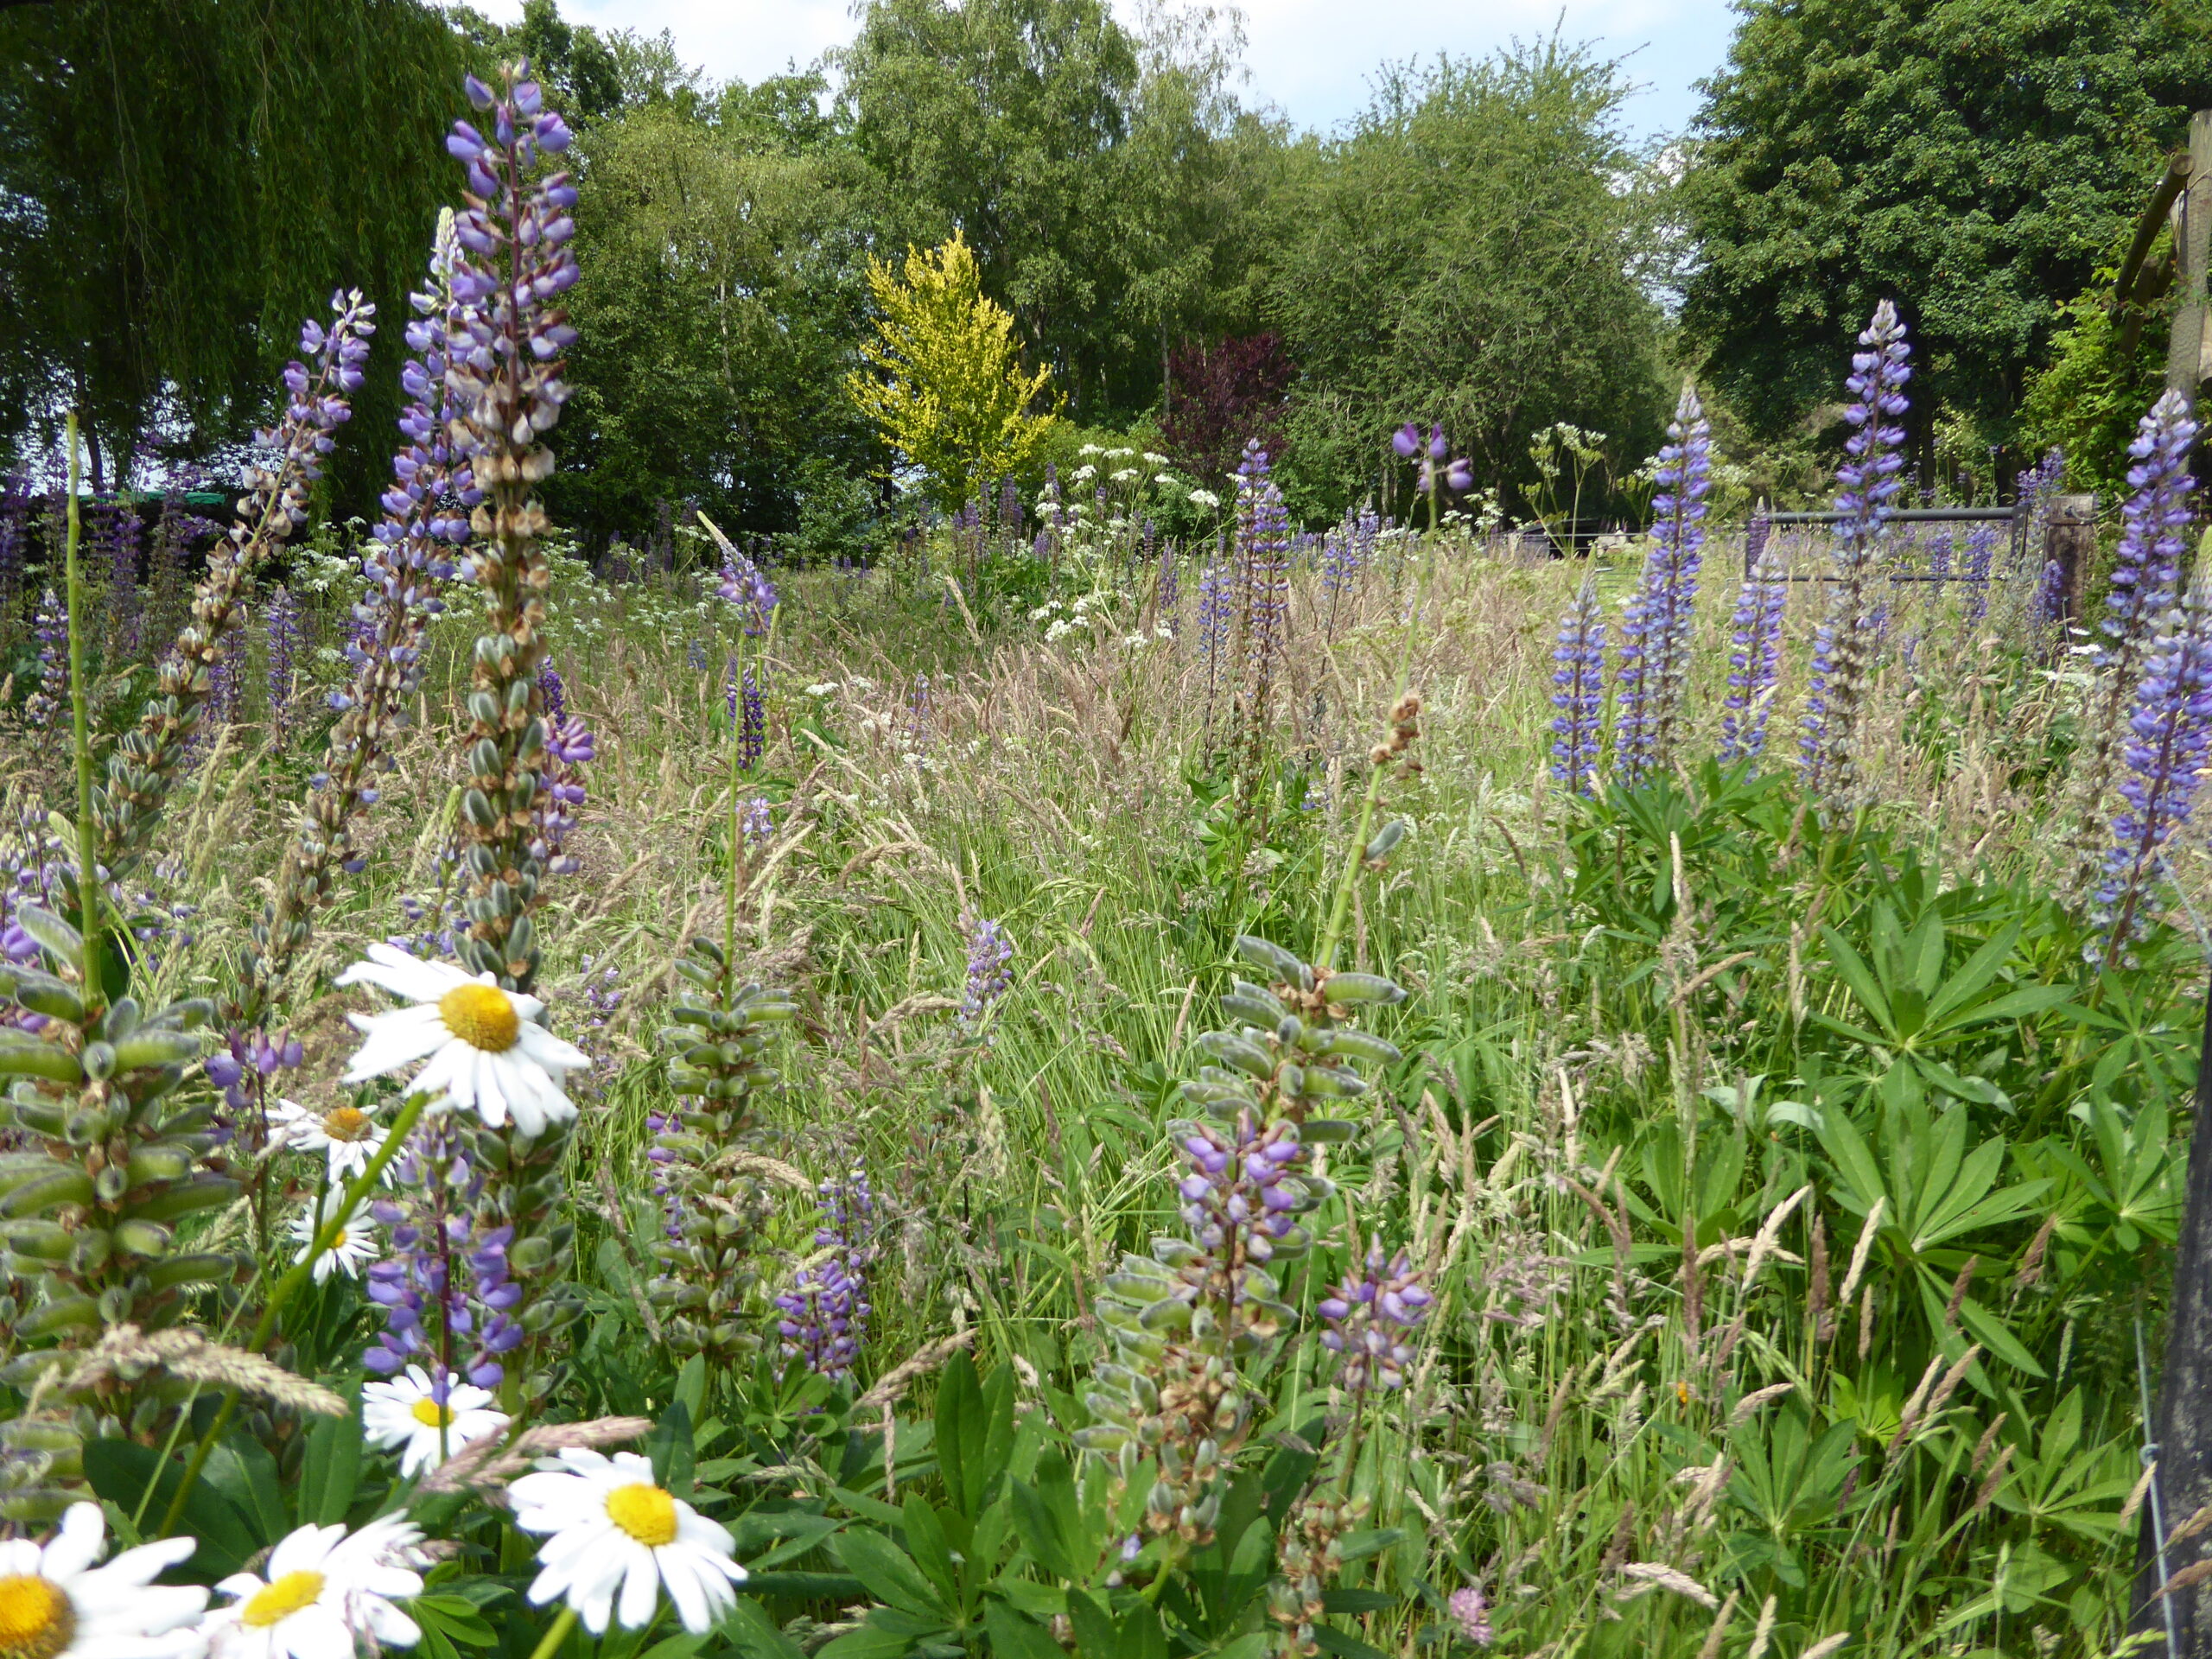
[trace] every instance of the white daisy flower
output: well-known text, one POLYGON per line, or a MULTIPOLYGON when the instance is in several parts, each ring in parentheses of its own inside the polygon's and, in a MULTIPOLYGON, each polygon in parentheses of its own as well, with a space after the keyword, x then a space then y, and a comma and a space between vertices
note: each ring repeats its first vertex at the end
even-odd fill
MULTIPOLYGON (((361 1268, 378 1259, 381 1249, 374 1228, 365 1216, 357 1211, 347 1215, 329 1248, 314 1260, 313 1278, 317 1284, 327 1281, 334 1272, 341 1272, 349 1278, 359 1278, 361 1268)), ((345 1193, 334 1187, 326 1193, 321 1203, 302 1211, 290 1223, 289 1234, 302 1246, 294 1261, 305 1262, 322 1227, 342 1207, 345 1193)))
POLYGON ((493 1128, 505 1125, 510 1115, 523 1135, 536 1137, 550 1123, 573 1120, 578 1112, 562 1086, 565 1073, 589 1066, 588 1056, 537 1022, 544 1005, 537 997, 502 989, 489 973, 474 978, 453 963, 419 960, 385 944, 370 944, 367 960, 340 975, 340 985, 372 982, 414 1005, 386 1014, 348 1016, 366 1038, 343 1080, 360 1083, 428 1058, 410 1085, 445 1104, 473 1109, 493 1128))
POLYGON ((423 1580, 410 1563, 421 1531, 404 1520, 387 1516, 349 1535, 344 1525, 302 1527, 276 1544, 266 1565, 266 1578, 245 1571, 220 1581, 214 1587, 236 1599, 209 1613, 200 1627, 216 1659, 354 1659, 359 1632, 388 1646, 412 1646, 421 1638, 420 1628, 391 1599, 421 1594, 423 1580))
POLYGON ((97 1503, 75 1503, 66 1510, 54 1535, 43 1547, 23 1539, 0 1541, 0 1652, 14 1659, 199 1659, 205 1642, 191 1625, 207 1605, 207 1592, 198 1586, 162 1586, 152 1582, 160 1573, 192 1555, 197 1543, 188 1537, 164 1540, 124 1551, 104 1567, 96 1566, 105 1548, 104 1516, 97 1503))
POLYGON ((747 1571, 731 1558, 734 1542, 729 1532, 655 1484, 651 1463, 641 1455, 568 1448, 510 1486, 515 1524, 524 1531, 551 1535, 537 1552, 543 1568, 527 1594, 538 1605, 564 1596, 593 1636, 605 1633, 611 1612, 624 1629, 640 1629, 652 1618, 664 1584, 686 1630, 704 1633, 735 1601, 732 1585, 746 1580, 747 1571))
POLYGON ((400 1476, 407 1479, 437 1465, 471 1441, 504 1430, 511 1420, 506 1414, 487 1408, 495 1397, 490 1391, 464 1382, 456 1374, 448 1372, 442 1399, 424 1369, 418 1365, 391 1379, 366 1382, 362 1395, 362 1422, 370 1446, 381 1449, 403 1447, 400 1476))
MULTIPOLYGON (((307 1152, 324 1151, 332 1182, 349 1181, 362 1173, 386 1139, 386 1130, 362 1109, 346 1103, 321 1112, 288 1099, 279 1099, 269 1114, 276 1144, 307 1152)), ((385 1181, 393 1179, 392 1166, 386 1166, 385 1181)))

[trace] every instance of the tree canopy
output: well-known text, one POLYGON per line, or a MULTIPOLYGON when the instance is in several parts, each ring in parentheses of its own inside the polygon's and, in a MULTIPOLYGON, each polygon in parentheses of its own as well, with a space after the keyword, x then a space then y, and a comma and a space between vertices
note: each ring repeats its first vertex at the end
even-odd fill
POLYGON ((2212 105, 2212 11, 2198 0, 1739 0, 1740 21, 1726 67, 1706 86, 1681 197, 1698 262, 1686 285, 1681 324, 1711 376, 1758 430, 1777 435, 1835 396, 1845 344, 1883 297, 1895 300, 1916 336, 1919 408, 1947 404, 1999 438, 2059 321, 2058 305, 2082 291, 2120 226, 2141 206, 2158 149, 2181 140, 2190 109, 2212 105))

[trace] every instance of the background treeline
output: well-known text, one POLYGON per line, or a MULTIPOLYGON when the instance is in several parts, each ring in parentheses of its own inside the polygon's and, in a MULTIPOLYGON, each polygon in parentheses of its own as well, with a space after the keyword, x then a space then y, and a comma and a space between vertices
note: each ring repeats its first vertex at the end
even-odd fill
MULTIPOLYGON (((1092 433, 1141 431, 1196 471, 1218 468, 1224 429, 1274 438, 1294 510, 1308 520, 1406 498, 1387 437, 1407 417, 1443 423, 1509 517, 1532 512, 1546 484, 1530 444, 1563 422, 1594 439, 1584 515, 1629 515, 1676 380, 1694 372, 1716 396, 1723 451, 1748 487, 1783 497, 1811 489, 1833 431, 1835 342, 1883 296, 1896 297, 1927 354, 1914 437, 1925 486, 1977 493, 2052 442, 2087 441, 2156 383, 2163 330, 2115 321, 2098 293, 2190 109, 2212 104, 2212 5, 2185 0, 1751 0, 1690 135, 1638 145, 1623 124, 1629 67, 1555 39, 1491 58, 1376 67, 1366 110, 1336 133, 1304 133, 1248 96, 1236 15, 1201 5, 1147 5, 1126 23, 1096 0, 869 0, 850 44, 816 66, 751 85, 712 83, 662 38, 572 26, 541 0, 511 29, 408 0, 79 0, 0 8, 0 434, 35 461, 68 404, 84 410, 103 486, 140 475, 136 457, 221 463, 270 410, 264 391, 301 317, 339 284, 362 286, 397 333, 446 181, 436 144, 461 70, 526 53, 580 127, 578 344, 555 507, 591 546, 645 537, 666 503, 694 499, 744 529, 820 555, 860 550, 894 498, 887 456, 843 388, 870 325, 867 260, 962 232, 1062 401, 1067 450, 1092 433)), ((370 511, 384 444, 356 440, 330 480, 334 511, 370 511)), ((372 377, 357 431, 389 432, 390 377, 372 377)))

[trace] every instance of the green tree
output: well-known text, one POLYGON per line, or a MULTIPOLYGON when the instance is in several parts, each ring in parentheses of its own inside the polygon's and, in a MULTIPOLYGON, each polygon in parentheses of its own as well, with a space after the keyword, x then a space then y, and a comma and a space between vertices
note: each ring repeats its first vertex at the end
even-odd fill
POLYGON ((2120 226, 2139 208, 2155 150, 2181 139, 2189 111, 2212 102, 2212 11, 2200 0, 1745 0, 1726 67, 1707 85, 1681 200, 1702 260, 1687 283, 1681 324, 1716 381, 1758 430, 1778 435, 1835 397, 1847 342, 1881 298, 1894 298, 1916 334, 1919 409, 1946 404, 1980 422, 1991 438, 2019 404, 2028 372, 2044 357, 2063 302, 2082 292, 2120 226))
MULTIPOLYGON (((75 0, 0 9, 0 440, 48 443, 66 405, 83 410, 101 483, 111 486, 137 442, 156 427, 192 452, 237 437, 270 412, 278 365, 296 351, 300 318, 323 311, 334 287, 359 286, 379 304, 391 353, 426 256, 437 209, 458 182, 440 143, 448 122, 461 111, 462 43, 437 12, 415 0, 273 0, 247 7, 217 0, 75 0)), ((397 384, 390 372, 372 374, 356 402, 354 429, 376 437, 342 447, 337 475, 344 493, 365 505, 389 454, 397 384)))
POLYGON ((1616 66, 1554 41, 1478 63, 1444 60, 1425 71, 1394 70, 1348 136, 1333 143, 1308 142, 1285 175, 1277 215, 1282 249, 1269 275, 1268 308, 1302 373, 1292 401, 1288 467, 1294 505, 1308 515, 1333 513, 1389 476, 1389 434, 1405 419, 1439 423, 1478 466, 1478 481, 1512 492, 1530 479, 1530 437, 1560 420, 1611 435, 1615 463, 1633 467, 1655 445, 1669 392, 1659 370, 1662 316, 1637 274, 1648 216, 1640 194, 1618 187, 1636 168, 1615 123, 1627 86, 1616 66))
POLYGON ((957 510, 992 480, 1020 473, 1053 423, 1053 414, 1034 409, 1051 380, 1050 369, 1024 370, 1013 336, 1013 315, 983 295, 976 257, 958 232, 936 250, 908 252, 901 272, 872 257, 868 277, 878 309, 875 339, 863 348, 874 373, 856 371, 847 380, 849 395, 907 464, 920 472, 938 505, 957 510))
POLYGON ((810 494, 852 495, 839 481, 876 468, 882 452, 842 389, 868 326, 862 250, 874 237, 870 181, 832 133, 781 134, 770 111, 812 109, 806 85, 726 88, 712 106, 681 99, 630 108, 597 124, 579 138, 580 160, 591 181, 577 207, 580 279, 570 301, 579 339, 569 357, 575 399, 563 426, 563 467, 548 494, 555 512, 592 540, 639 531, 659 499, 702 498, 723 521, 756 531, 789 532, 809 513, 810 494))
POLYGON ((1157 404, 1166 351, 1177 335, 1234 325, 1251 263, 1250 213, 1259 175, 1247 163, 1274 141, 1270 128, 1238 111, 1227 91, 1237 44, 1234 33, 1200 16, 1152 20, 1141 34, 1123 28, 1101 0, 869 0, 855 41, 838 56, 855 143, 880 176, 904 238, 927 246, 957 229, 976 252, 986 290, 1014 312, 1030 346, 1051 368, 1081 418, 1095 422, 1157 404))

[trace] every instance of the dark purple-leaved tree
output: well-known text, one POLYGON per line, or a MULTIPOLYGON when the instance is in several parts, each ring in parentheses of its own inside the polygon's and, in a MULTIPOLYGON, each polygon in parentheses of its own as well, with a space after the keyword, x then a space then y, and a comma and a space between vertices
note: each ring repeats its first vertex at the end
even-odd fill
POLYGON ((1166 404, 1160 430, 1174 463, 1212 487, 1237 468, 1248 442, 1255 441, 1270 454, 1279 454, 1288 388, 1296 372, 1278 336, 1272 332, 1225 339, 1211 345, 1187 341, 1170 357, 1166 404))

